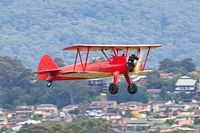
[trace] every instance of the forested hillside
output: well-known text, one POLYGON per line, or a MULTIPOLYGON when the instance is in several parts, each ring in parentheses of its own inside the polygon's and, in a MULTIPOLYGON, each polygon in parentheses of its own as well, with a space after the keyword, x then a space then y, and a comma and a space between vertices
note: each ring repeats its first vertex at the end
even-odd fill
POLYGON ((36 69, 36 65, 43 54, 49 54, 54 57, 61 57, 68 62, 72 61, 73 54, 61 51, 61 49, 67 46, 78 43, 106 43, 129 44, 152 43, 159 43, 164 44, 164 47, 157 50, 153 50, 150 58, 151 60, 150 65, 167 57, 174 59, 182 59, 186 57, 192 57, 197 64, 200 65, 199 59, 200 53, 200 4, 199 0, 171 0, 167 1, 155 0, 100 0, 83 0, 79 1, 73 0, 58 0, 54 1, 50 0, 0 0, 0 51, 1 55, 16 56, 20 58, 26 66, 36 69))

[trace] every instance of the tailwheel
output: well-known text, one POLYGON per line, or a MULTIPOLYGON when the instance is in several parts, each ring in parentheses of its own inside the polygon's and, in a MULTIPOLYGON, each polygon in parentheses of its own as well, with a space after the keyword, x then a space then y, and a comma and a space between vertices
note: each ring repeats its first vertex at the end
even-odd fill
POLYGON ((47 87, 51 87, 52 83, 52 81, 48 81, 47 86, 47 87))
POLYGON ((135 94, 137 91, 137 87, 133 82, 132 84, 128 86, 128 92, 131 94, 135 94))
POLYGON ((115 84, 110 84, 109 88, 109 92, 112 94, 116 94, 118 91, 118 86, 115 84))

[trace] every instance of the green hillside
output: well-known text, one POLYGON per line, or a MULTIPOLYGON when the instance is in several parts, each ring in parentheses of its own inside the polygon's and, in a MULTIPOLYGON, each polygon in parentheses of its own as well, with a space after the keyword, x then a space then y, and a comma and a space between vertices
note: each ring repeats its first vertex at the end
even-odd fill
POLYGON ((123 44, 158 43, 164 44, 164 47, 157 50, 153 50, 150 59, 149 68, 153 63, 158 62, 153 66, 156 67, 159 61, 167 57, 174 59, 182 59, 186 57, 192 57, 197 64, 200 65, 198 57, 200 56, 200 4, 199 0, 171 0, 167 1, 161 0, 101 0, 83 0, 79 1, 75 0, 58 0, 54 1, 50 0, 0 0, 0 51, 1 55, 16 56, 20 58, 23 62, 27 66, 36 70, 37 63, 43 54, 50 54, 53 58, 57 57, 61 57, 68 62, 72 62, 73 54, 62 51, 60 50, 64 47, 78 43, 105 43, 114 44, 112 43, 123 44))

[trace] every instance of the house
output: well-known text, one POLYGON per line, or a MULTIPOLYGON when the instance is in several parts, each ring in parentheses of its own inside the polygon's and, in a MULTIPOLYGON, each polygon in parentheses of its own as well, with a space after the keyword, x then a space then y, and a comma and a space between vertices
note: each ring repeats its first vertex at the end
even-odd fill
POLYGON ((147 89, 146 93, 147 91, 147 94, 152 95, 160 95, 161 91, 161 89, 147 89))
POLYGON ((0 125, 3 125, 1 126, 6 125, 8 124, 8 121, 6 117, 0 117, 0 125))
POLYGON ((7 117, 8 119, 13 118, 17 117, 16 116, 16 113, 14 112, 7 112, 7 117))
POLYGON ((115 101, 94 101, 90 104, 89 109, 106 109, 113 108, 113 109, 117 107, 117 102, 115 101))
POLYGON ((134 119, 136 120, 129 119, 125 119, 126 125, 126 126, 128 129, 132 127, 136 128, 137 127, 148 127, 146 128, 150 127, 150 122, 144 119, 134 119))
POLYGON ((121 126, 123 130, 126 124, 126 122, 125 121, 119 113, 108 113, 106 114, 105 115, 105 119, 111 122, 114 128, 115 127, 119 125, 120 125, 120 128, 121 126))
POLYGON ((16 115, 19 116, 29 116, 33 115, 35 108, 34 106, 17 106, 15 109, 16 115))
POLYGON ((15 125, 16 125, 21 122, 27 121, 29 118, 10 118, 12 119, 8 119, 9 124, 10 126, 15 125))
POLYGON ((179 125, 185 125, 185 124, 189 125, 193 125, 194 124, 195 116, 193 115, 184 115, 180 116, 177 116, 176 119, 176 123, 179 125))
POLYGON ((132 102, 120 103, 118 106, 118 107, 121 111, 122 112, 126 111, 127 110, 131 110, 140 112, 143 111, 150 111, 150 105, 137 102, 134 102, 130 101, 132 102))
POLYGON ((78 105, 68 105, 62 108, 62 112, 66 112, 65 113, 73 110, 78 109, 78 105))
POLYGON ((109 121, 116 119, 114 120, 118 119, 121 119, 122 117, 120 114, 116 113, 107 113, 106 115, 105 113, 105 118, 109 121))
POLYGON ((171 79, 173 74, 174 73, 162 73, 159 75, 163 78, 171 79))
POLYGON ((6 117, 6 113, 1 107, 0 110, 0 117, 6 117))
MULTIPOLYGON (((100 87, 101 89, 101 94, 102 96, 106 96, 108 91, 108 88, 111 82, 112 83, 113 82, 111 78, 102 78, 98 79, 92 79, 88 80, 88 85, 92 87, 100 87)), ((120 79, 119 77, 119 81, 120 83, 120 79)))
POLYGON ((172 104, 168 104, 170 105, 166 105, 160 106, 160 110, 170 110, 175 111, 180 110, 184 110, 185 106, 184 105, 172 104))
POLYGON ((52 112, 58 112, 58 109, 56 105, 50 104, 42 104, 37 106, 36 105, 36 110, 42 110, 52 112))
POLYGON ((144 75, 141 75, 137 76, 133 75, 134 76, 131 76, 132 81, 137 84, 140 85, 147 84, 148 82, 148 77, 144 75))
POLYGON ((96 110, 92 109, 94 110, 87 110, 85 115, 90 118, 105 118, 105 115, 103 111, 101 110, 96 110))
POLYGON ((183 92, 191 94, 191 93, 195 93, 197 90, 197 80, 195 80, 187 76, 183 76, 179 79, 178 79, 175 85, 175 93, 178 93, 183 92))
POLYGON ((194 111, 194 115, 200 115, 200 110, 196 110, 198 111, 194 111))
POLYGON ((155 102, 151 104, 151 112, 154 112, 155 113, 160 111, 160 106, 172 104, 172 102, 171 101, 167 102, 161 101, 157 101, 159 102, 155 102))
POLYGON ((42 104, 37 106, 36 105, 36 109, 34 113, 35 114, 42 115, 43 118, 47 118, 49 116, 53 116, 51 115, 56 116, 58 115, 58 109, 56 105, 50 104, 42 104))
POLYGON ((168 104, 170 105, 166 105, 160 106, 160 109, 159 114, 162 115, 168 116, 177 115, 184 111, 185 106, 184 105, 172 104, 168 104))

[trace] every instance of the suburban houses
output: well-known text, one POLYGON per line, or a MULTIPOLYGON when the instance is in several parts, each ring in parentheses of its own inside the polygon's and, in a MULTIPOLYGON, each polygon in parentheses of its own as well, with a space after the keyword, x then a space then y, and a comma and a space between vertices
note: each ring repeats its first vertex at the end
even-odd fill
MULTIPOLYGON (((89 119, 94 118, 102 118, 107 120, 111 122, 114 127, 120 127, 120 129, 124 131, 129 130, 140 130, 144 129, 153 130, 163 129, 163 131, 177 129, 182 128, 183 130, 183 125, 194 125, 200 121, 200 103, 197 101, 193 101, 193 103, 185 104, 187 103, 180 104, 176 104, 171 101, 165 102, 161 102, 150 104, 146 104, 132 101, 123 103, 118 103, 115 101, 92 101, 89 106, 86 112, 82 113, 89 119), (166 123, 171 120, 173 121, 171 126, 175 127, 170 129, 160 125, 160 123, 166 123), (192 113, 190 109, 194 109, 192 113)), ((11 128, 16 131, 20 129, 24 124, 35 124, 40 123, 47 120, 59 120, 59 118, 63 118, 66 122, 70 122, 78 116, 76 114, 72 114, 69 112, 80 108, 78 105, 68 105, 63 107, 59 112, 57 106, 50 104, 43 104, 35 106, 17 106, 14 112, 8 112, 4 109, 0 109, 0 127, 7 127, 11 128)), ((191 129, 190 130, 196 131, 200 129, 200 125, 191 129)))
MULTIPOLYGON (((11 128, 14 131, 18 131, 25 124, 37 124, 46 121, 64 121, 68 123, 71 122, 82 115, 88 119, 99 118, 105 119, 111 123, 114 129, 122 131, 156 131, 163 132, 176 130, 178 129, 183 130, 189 133, 199 133, 200 129, 200 101, 193 99, 186 99, 181 102, 177 103, 174 101, 159 101, 159 100, 152 102, 144 103, 133 101, 123 102, 119 103, 116 101, 109 101, 105 100, 97 101, 91 101, 87 107, 83 111, 81 105, 67 105, 62 108, 58 108, 56 105, 52 104, 28 105, 16 106, 16 108, 11 111, 0 108, 0 128, 5 127, 11 128)), ((178 94, 184 92, 190 94, 195 94, 199 92, 199 81, 188 76, 184 76, 179 78, 176 82, 174 86, 174 93, 178 94)), ((150 88, 145 91, 150 96, 159 96, 162 90, 158 89, 150 88)), ((149 80, 144 76, 142 77, 132 77, 132 79, 141 84, 146 84, 149 80)), ((89 84, 92 86, 96 84, 106 86, 107 84, 105 80, 99 79, 100 80, 91 81, 90 79, 89 84)), ((171 74, 162 74, 163 78, 171 78, 171 74)))

